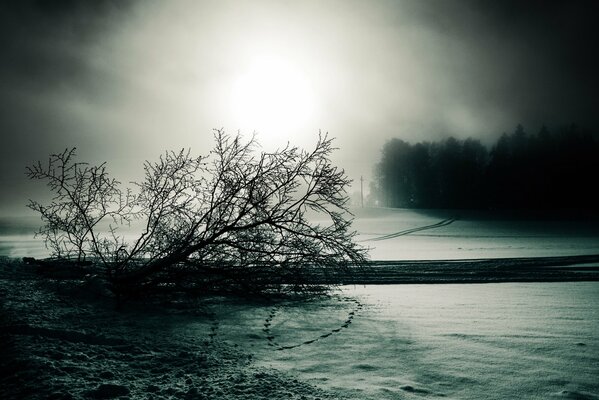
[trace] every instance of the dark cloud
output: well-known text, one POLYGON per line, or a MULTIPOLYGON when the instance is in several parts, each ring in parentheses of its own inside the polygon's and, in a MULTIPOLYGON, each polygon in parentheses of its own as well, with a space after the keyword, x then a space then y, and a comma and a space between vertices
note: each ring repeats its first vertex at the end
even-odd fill
POLYGON ((75 1, 26 0, 13 2, 4 2, 0 4, 0 49, 2 56, 0 63, 0 83, 3 89, 2 101, 11 104, 18 102, 26 95, 40 96, 83 86, 102 83, 102 79, 89 61, 89 49, 101 40, 118 19, 125 16, 125 2, 107 1, 75 1))
POLYGON ((509 119, 534 125, 536 129, 540 123, 561 124, 577 121, 582 124, 597 126, 599 119, 594 110, 594 97, 599 87, 599 58, 596 51, 596 45, 599 41, 599 30, 596 23, 599 7, 599 3, 590 1, 483 1, 470 0, 461 2, 437 2, 433 8, 428 2, 421 2, 422 19, 442 35, 450 37, 452 41, 463 43, 470 58, 461 75, 463 87, 462 95, 468 96, 470 105, 474 110, 483 105, 491 104, 503 110, 509 119))
POLYGON ((58 104, 75 91, 83 91, 92 94, 99 92, 98 87, 107 83, 89 61, 88 49, 96 44, 115 21, 126 14, 126 2, 114 1, 40 1, 26 0, 0 3, 0 129, 3 144, 0 151, 0 185, 4 188, 0 206, 0 214, 7 209, 23 211, 23 192, 27 186, 24 175, 25 165, 63 148, 68 144, 75 145, 73 127, 68 126, 68 116, 58 111, 58 104))

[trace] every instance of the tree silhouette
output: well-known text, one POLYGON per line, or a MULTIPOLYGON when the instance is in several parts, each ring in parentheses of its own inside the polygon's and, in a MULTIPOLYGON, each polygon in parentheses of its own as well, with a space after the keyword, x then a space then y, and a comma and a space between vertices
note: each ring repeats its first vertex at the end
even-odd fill
POLYGON ((112 290, 119 297, 159 288, 188 291, 242 291, 246 293, 262 293, 270 291, 307 291, 317 288, 312 282, 336 284, 335 273, 365 263, 366 251, 354 243, 346 189, 350 181, 343 172, 332 165, 329 156, 334 149, 331 138, 321 135, 313 151, 306 151, 290 146, 271 153, 258 152, 255 137, 245 143, 240 136, 232 137, 217 129, 214 150, 206 157, 192 157, 189 151, 167 152, 158 161, 144 163, 145 179, 136 184, 137 190, 122 190, 119 182, 108 177, 104 164, 94 167, 74 162, 74 149, 50 157, 48 165, 37 164, 29 168, 29 178, 47 181, 55 196, 49 206, 31 201, 30 207, 40 213, 45 224, 40 231, 56 258, 90 259, 104 269, 112 290), (126 227, 132 220, 142 224, 141 233, 133 240, 126 240, 126 227), (327 225, 309 222, 308 211, 329 219, 327 225))
POLYGON ((579 209, 598 210, 593 184, 599 172, 599 141, 596 136, 573 125, 559 129, 555 134, 543 126, 536 135, 529 135, 522 125, 518 125, 512 134, 503 134, 489 151, 477 140, 471 138, 464 140, 450 138, 437 142, 411 144, 398 139, 391 139, 383 148, 383 155, 377 167, 375 188, 383 205, 395 207, 436 208, 557 209, 579 209))

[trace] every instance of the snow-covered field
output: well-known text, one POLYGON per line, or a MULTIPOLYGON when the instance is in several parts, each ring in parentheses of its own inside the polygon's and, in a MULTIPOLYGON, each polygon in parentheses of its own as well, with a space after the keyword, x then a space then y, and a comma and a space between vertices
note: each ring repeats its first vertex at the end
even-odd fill
POLYGON ((242 308, 223 319, 221 325, 222 339, 242 343, 255 334, 256 342, 252 347, 259 364, 290 372, 302 379, 336 393, 358 399, 450 398, 455 399, 546 399, 551 398, 594 399, 599 397, 599 282, 556 283, 445 285, 393 285, 343 288, 343 298, 307 306, 281 306, 274 309, 268 332, 279 347, 266 346, 257 327, 259 320, 242 308))
POLYGON ((354 228, 359 234, 358 239, 363 245, 371 247, 370 255, 373 260, 421 260, 490 258, 567 256, 599 253, 599 220, 579 217, 574 219, 539 217, 535 218, 506 214, 496 214, 485 212, 442 210, 419 211, 400 209, 384 209, 367 208, 355 210, 354 228))
MULTIPOLYGON (((357 240, 371 249, 370 254, 372 260, 420 260, 563 256, 591 254, 599 254, 599 218, 577 218, 540 217, 535 218, 496 213, 447 210, 419 210, 372 208, 356 208, 353 228, 359 233, 357 240)), ((0 219, 0 256, 19 257, 27 256, 41 258, 49 255, 40 239, 33 239, 33 233, 40 222, 38 217, 16 220, 0 219)))
MULTIPOLYGON (((163 315, 132 310, 121 314, 69 296, 55 297, 55 288, 26 279, 14 281, 11 264, 0 277, 0 294, 4 305, 18 317, 17 339, 39 370, 38 377, 45 377, 38 398, 83 398, 101 394, 100 388, 129 394, 123 398, 300 399, 328 398, 377 399, 447 398, 454 399, 599 399, 599 282, 494 283, 490 284, 396 285, 346 286, 329 298, 299 303, 254 303, 233 299, 216 299, 203 303, 199 312, 186 310, 163 315)), ((427 213, 402 210, 368 209, 356 210, 355 227, 363 244, 371 247, 372 260, 407 260, 558 256, 599 254, 599 227, 596 220, 574 219, 539 219, 437 211, 427 213)), ((22 232, 11 231, 0 240, 0 256, 39 256, 43 248, 22 232)))

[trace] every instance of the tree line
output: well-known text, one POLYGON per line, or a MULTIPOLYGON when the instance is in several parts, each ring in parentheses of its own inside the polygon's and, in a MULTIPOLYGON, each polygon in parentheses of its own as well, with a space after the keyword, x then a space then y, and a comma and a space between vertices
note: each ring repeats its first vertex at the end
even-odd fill
POLYGON ((599 167, 599 140, 596 134, 573 125, 553 131, 544 126, 535 134, 528 134, 522 126, 518 125, 512 134, 504 134, 489 149, 476 139, 470 138, 462 140, 453 137, 435 142, 421 142, 414 144, 396 138, 389 141, 383 147, 381 160, 376 166, 374 183, 371 188, 372 196, 381 206, 410 208, 493 209, 584 209, 598 211, 599 205, 595 194, 599 167))

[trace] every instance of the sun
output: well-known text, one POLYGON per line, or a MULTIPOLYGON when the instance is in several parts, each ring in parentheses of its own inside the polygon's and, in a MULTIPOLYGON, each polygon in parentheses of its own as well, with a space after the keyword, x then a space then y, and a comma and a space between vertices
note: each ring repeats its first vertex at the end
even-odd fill
POLYGON ((260 137, 269 140, 274 140, 283 136, 291 129, 302 127, 313 117, 314 109, 314 98, 308 77, 301 69, 281 59, 274 57, 261 57, 253 60, 247 69, 238 75, 233 83, 231 93, 231 110, 237 127, 242 130, 256 131, 260 137))

